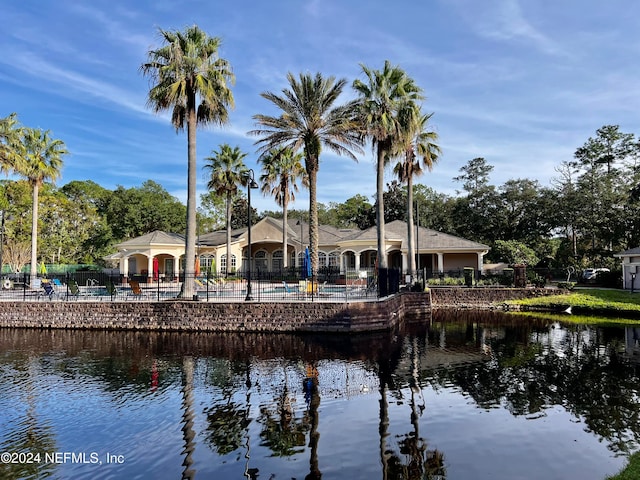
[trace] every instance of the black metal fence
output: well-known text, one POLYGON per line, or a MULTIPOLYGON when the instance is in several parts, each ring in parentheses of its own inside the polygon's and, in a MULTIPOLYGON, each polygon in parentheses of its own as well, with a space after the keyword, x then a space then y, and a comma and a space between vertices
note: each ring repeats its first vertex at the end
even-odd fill
MULTIPOLYGON (((368 269, 340 271, 333 267, 325 267, 312 277, 306 278, 303 270, 299 268, 288 268, 278 272, 270 272, 257 269, 253 271, 250 280, 246 275, 228 276, 208 274, 183 278, 156 278, 144 276, 133 276, 126 278, 108 271, 80 271, 39 276, 33 279, 25 273, 6 275, 0 279, 0 301, 80 301, 158 301, 186 298, 212 302, 267 301, 348 301, 373 299, 397 293, 403 285, 420 292, 425 286, 514 286, 518 279, 515 271, 508 269, 499 272, 483 271, 462 268, 445 272, 422 269, 412 275, 402 274, 398 269, 368 269)), ((524 284, 542 286, 554 282, 567 281, 567 270, 527 269, 524 284)))
POLYGON ((377 277, 368 272, 365 277, 361 272, 349 271, 344 274, 334 271, 326 271, 308 278, 298 269, 289 269, 285 272, 253 271, 250 279, 245 276, 225 276, 209 274, 171 279, 136 276, 129 278, 104 272, 87 271, 31 277, 27 274, 14 274, 1 278, 0 301, 159 301, 186 298, 200 301, 219 302, 262 301, 353 301, 379 298, 377 277))

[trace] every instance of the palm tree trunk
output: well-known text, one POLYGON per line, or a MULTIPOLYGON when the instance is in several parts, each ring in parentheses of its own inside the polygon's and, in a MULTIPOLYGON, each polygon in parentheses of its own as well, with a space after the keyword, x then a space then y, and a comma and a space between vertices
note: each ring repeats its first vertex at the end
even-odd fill
MULTIPOLYGON (((317 200, 316 195, 317 169, 315 168, 308 169, 310 202, 309 211, 310 220, 309 225, 309 233, 310 253, 312 269, 312 274, 315 275, 318 269, 318 223, 317 200)), ((315 162, 317 166, 317 159, 315 162)))
POLYGON ((377 176, 376 209, 377 235, 377 256, 378 268, 387 268, 387 261, 385 251, 385 232, 384 209, 384 202, 383 198, 384 188, 384 156, 384 151, 379 144, 377 150, 377 176))
POLYGON ((231 221, 232 217, 231 204, 231 193, 227 191, 226 200, 226 258, 225 273, 225 277, 229 277, 229 270, 231 263, 230 245, 231 243, 231 221))
POLYGON ((33 182, 32 203, 33 203, 32 210, 31 255, 30 284, 33 288, 37 275, 37 248, 38 226, 38 214, 39 182, 33 182))
POLYGON ((187 208, 185 246, 185 258, 184 279, 182 287, 181 297, 191 300, 194 296, 194 286, 195 260, 196 252, 195 248, 196 238, 196 162, 197 158, 196 149, 196 131, 197 123, 195 103, 195 92, 189 95, 187 108, 188 112, 187 130, 188 138, 188 157, 187 208))
POLYGON ((284 185, 283 206, 283 267, 285 270, 288 266, 288 248, 287 244, 288 240, 288 198, 289 194, 288 187, 288 183, 284 185))
POLYGON ((414 278, 414 273, 416 269, 415 258, 414 233, 413 204, 413 192, 412 185, 413 187, 412 176, 413 172, 409 171, 407 182, 408 191, 407 198, 407 227, 408 243, 407 241, 408 249, 408 272, 411 277, 412 283, 414 278))

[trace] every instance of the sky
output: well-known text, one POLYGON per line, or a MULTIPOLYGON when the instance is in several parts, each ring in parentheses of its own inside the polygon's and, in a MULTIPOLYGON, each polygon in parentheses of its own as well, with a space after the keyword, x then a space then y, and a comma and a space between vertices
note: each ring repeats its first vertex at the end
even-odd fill
MULTIPOLYGON (((198 195, 207 191, 203 160, 225 142, 248 153, 245 163, 259 175, 255 139, 246 133, 256 127, 253 115, 279 113, 260 93, 280 92, 287 87, 286 74, 318 73, 348 80, 340 102, 356 97, 350 83, 363 76, 361 65, 379 70, 386 60, 404 69, 424 91, 423 111, 433 113, 431 124, 443 153, 433 170, 417 180, 439 192, 455 195, 462 185, 452 180, 469 160, 482 156, 494 168, 489 181, 498 186, 510 179, 531 178, 546 186, 557 173, 554 168, 566 161, 603 125, 619 125, 622 132, 640 134, 640 2, 580 0, 394 0, 338 0, 218 1, 24 0, 3 3, 0 13, 0 117, 16 112, 22 125, 49 130, 69 149, 58 186, 74 180, 92 180, 108 189, 136 187, 149 179, 161 184, 170 193, 186 203, 186 132, 175 133, 169 113, 157 114, 146 105, 150 82, 139 72, 150 51, 163 45, 158 30, 180 30, 195 24, 210 35, 223 39, 219 54, 231 64, 237 81, 232 87, 235 103, 228 126, 200 129, 197 135, 198 195)), ((358 193, 371 198, 375 193, 375 168, 371 146, 366 146, 357 163, 324 150, 319 163, 318 202, 342 202, 358 193)), ((259 210, 279 210, 272 199, 253 193, 251 202, 259 210)), ((302 190, 290 208, 308 209, 308 193, 302 190)), ((388 170, 384 182, 394 179, 388 170)))

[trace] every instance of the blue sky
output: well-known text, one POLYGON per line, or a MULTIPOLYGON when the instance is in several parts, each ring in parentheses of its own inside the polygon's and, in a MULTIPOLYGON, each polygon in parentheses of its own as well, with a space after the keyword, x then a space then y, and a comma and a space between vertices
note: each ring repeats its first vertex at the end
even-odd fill
MULTIPOLYGON (((130 1, 24 0, 20 2, 4 2, 0 16, 3 26, 0 38, 0 117, 16 111, 22 124, 51 130, 69 149, 59 186, 73 180, 93 180, 107 188, 138 186, 147 179, 153 179, 183 201, 186 197, 186 133, 176 134, 167 115, 157 115, 145 106, 149 83, 138 71, 149 50, 161 45, 157 29, 180 29, 193 24, 224 40, 220 54, 231 63, 237 80, 233 89, 236 105, 227 128, 198 130, 199 193, 206 191, 202 160, 224 142, 248 152, 247 165, 257 170, 254 139, 245 133, 255 127, 252 117, 256 113, 277 114, 259 93, 286 88, 286 73, 319 72, 352 81, 361 76, 360 63, 379 69, 387 59, 405 69, 425 91, 424 111, 434 112, 432 123, 444 152, 438 165, 418 181, 451 195, 461 186, 451 180, 468 160, 481 156, 495 167, 490 180, 497 186, 512 178, 533 178, 548 186, 557 165, 566 160, 603 124, 618 124, 624 132, 640 134, 640 3, 626 0, 566 0, 555 2, 536 0, 395 0, 371 0, 364 2, 342 0, 216 1, 130 1)), ((358 163, 324 152, 317 185, 319 202, 341 202, 358 193, 370 196, 375 193, 375 169, 369 146, 358 163)), ((278 209, 272 200, 253 194, 252 200, 259 210, 278 209)), ((302 191, 292 208, 308 209, 308 195, 302 191)), ((344 100, 354 95, 349 85, 344 100)))

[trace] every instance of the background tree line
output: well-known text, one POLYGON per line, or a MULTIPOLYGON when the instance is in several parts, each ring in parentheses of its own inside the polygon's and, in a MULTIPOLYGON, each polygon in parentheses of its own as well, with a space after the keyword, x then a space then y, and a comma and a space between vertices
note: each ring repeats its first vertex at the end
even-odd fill
MULTIPOLYGON (((640 144, 633 134, 622 133, 617 126, 603 126, 576 151, 573 159, 558 165, 556 177, 548 187, 528 178, 511 179, 499 186, 489 182, 493 167, 483 158, 472 159, 460 169, 460 175, 453 179, 461 186, 458 196, 443 194, 423 184, 414 185, 414 219, 422 226, 485 243, 493 248, 486 259, 493 261, 537 263, 543 261, 550 266, 617 266, 613 253, 640 245, 640 144)), ((156 230, 185 233, 185 206, 156 182, 148 180, 138 187, 107 189, 92 181, 72 181, 58 188, 45 181, 39 195, 39 255, 46 263, 100 263, 103 256, 113 252, 113 244, 156 230)), ((5 212, 4 261, 18 267, 29 263, 30 249, 32 188, 27 180, 2 180, 0 184, 0 198, 5 212)), ((343 202, 318 203, 318 223, 337 227, 366 229, 375 226, 375 199, 357 193, 343 202)), ((198 234, 226 228, 226 195, 210 190, 200 196, 198 212, 198 234)), ((407 220, 407 187, 394 179, 387 184, 384 194, 385 221, 407 220)), ((247 226, 247 204, 245 192, 238 188, 231 197, 231 229, 247 226)), ((282 219, 282 210, 257 212, 254 208, 253 223, 268 215, 282 219)), ((308 221, 309 211, 293 209, 288 212, 290 218, 299 218, 308 221)))

